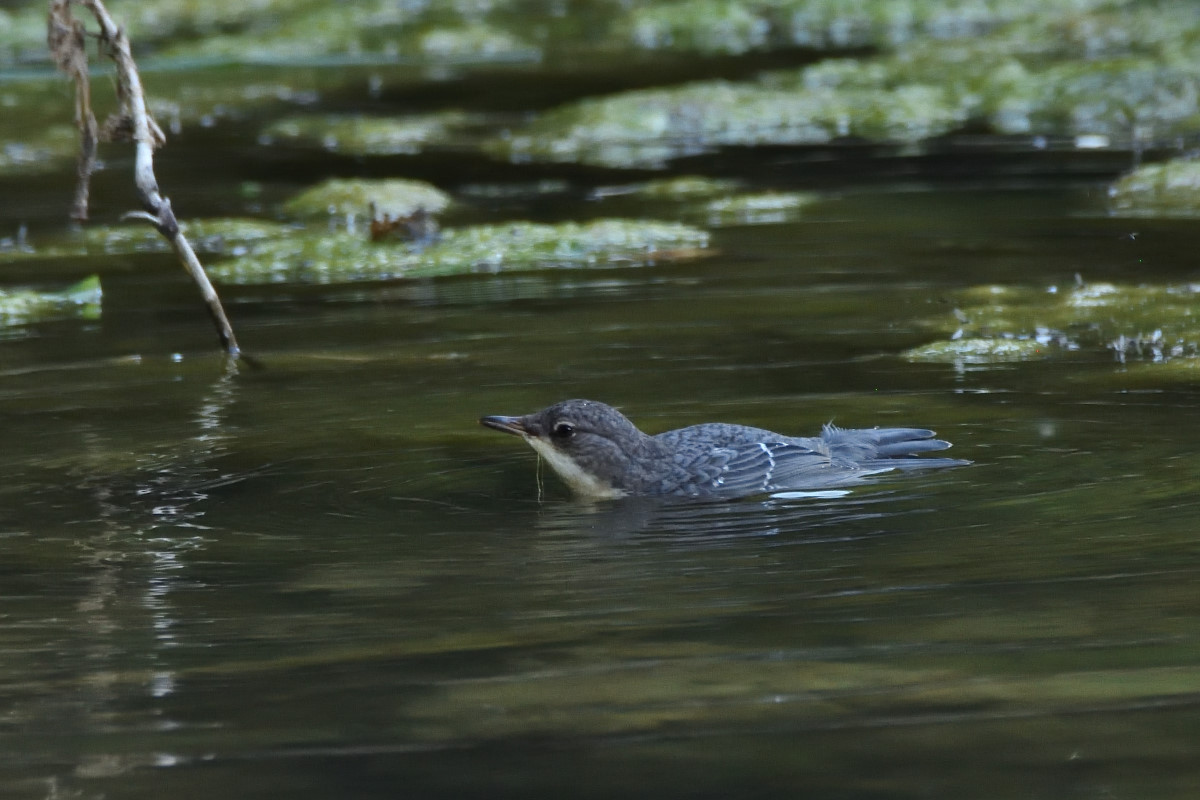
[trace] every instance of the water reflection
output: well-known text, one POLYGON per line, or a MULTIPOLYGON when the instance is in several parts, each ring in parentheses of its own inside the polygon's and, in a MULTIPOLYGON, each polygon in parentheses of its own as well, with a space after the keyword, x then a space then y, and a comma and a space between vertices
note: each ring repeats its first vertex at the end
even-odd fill
MULTIPOLYGON (((203 502, 211 488, 234 479, 210 466, 224 451, 230 438, 226 420, 237 397, 237 365, 231 360, 199 397, 191 421, 192 432, 156 453, 136 455, 137 466, 129 472, 84 475, 76 489, 90 500, 95 514, 71 541, 81 554, 70 572, 77 577, 58 589, 64 600, 74 599, 73 611, 28 634, 26 647, 36 648, 39 635, 61 638, 53 673, 44 677, 55 687, 52 696, 25 698, 17 713, 24 731, 58 731, 44 759, 70 765, 35 781, 47 786, 45 796, 96 797, 69 788, 76 779, 113 778, 138 768, 169 765, 177 759, 171 753, 122 748, 118 743, 125 736, 174 730, 186 724, 163 713, 161 703, 176 691, 178 680, 167 652, 183 644, 176 630, 185 622, 195 623, 174 598, 180 587, 190 585, 185 561, 206 546, 203 502), (113 749, 85 745, 97 735, 112 741, 113 749)), ((85 463, 105 464, 114 445, 96 432, 84 437, 85 463)), ((6 679, 21 679, 22 673, 10 664, 6 679)))
POLYGON ((853 492, 838 491, 832 497, 814 492, 812 496, 753 498, 739 500, 702 501, 661 498, 629 498, 607 503, 556 503, 548 505, 536 520, 538 529, 549 533, 585 535, 602 538, 622 539, 635 535, 644 540, 660 539, 682 545, 715 546, 727 541, 751 537, 775 537, 785 533, 795 533, 810 542, 853 540, 864 533, 837 532, 836 528, 842 524, 884 519, 889 515, 914 512, 904 508, 904 501, 913 499, 912 495, 877 489, 853 492))

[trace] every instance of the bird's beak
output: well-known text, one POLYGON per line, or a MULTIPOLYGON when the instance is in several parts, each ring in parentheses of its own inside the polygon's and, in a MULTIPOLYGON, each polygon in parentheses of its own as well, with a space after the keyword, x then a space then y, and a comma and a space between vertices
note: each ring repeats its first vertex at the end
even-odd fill
POLYGON ((480 425, 500 431, 516 435, 525 436, 529 434, 528 429, 524 426, 523 418, 519 417, 505 416, 486 416, 479 419, 480 425))

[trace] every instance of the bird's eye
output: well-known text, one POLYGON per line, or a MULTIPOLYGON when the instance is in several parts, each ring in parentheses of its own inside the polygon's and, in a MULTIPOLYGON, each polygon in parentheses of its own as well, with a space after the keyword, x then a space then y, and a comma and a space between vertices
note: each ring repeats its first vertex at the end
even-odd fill
POLYGON ((558 438, 569 438, 575 433, 575 429, 573 425, 567 422, 559 422, 554 426, 552 435, 558 438))

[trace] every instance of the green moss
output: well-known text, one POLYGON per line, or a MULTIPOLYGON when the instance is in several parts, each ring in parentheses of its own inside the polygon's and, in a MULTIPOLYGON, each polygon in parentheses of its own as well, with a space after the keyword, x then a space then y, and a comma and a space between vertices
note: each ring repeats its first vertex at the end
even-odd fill
POLYGON ((10 63, 31 58, 36 55, 40 56, 45 52, 46 42, 46 4, 34 3, 25 7, 11 10, 0 8, 0 63, 10 63))
POLYGON ((1111 206, 1114 211, 1123 215, 1188 217, 1200 215, 1200 161, 1180 159, 1144 166, 1117 180, 1110 189, 1111 206))
POLYGON ((621 24, 628 37, 640 47, 727 54, 795 47, 822 49, 872 47, 895 47, 918 38, 978 37, 1006 24, 1032 16, 1076 15, 1094 8, 1104 8, 1122 4, 1104 0, 982 0, 971 2, 946 2, 942 0, 766 0, 751 3, 734 0, 679 0, 675 2, 638 4, 621 24))
POLYGON ((477 21, 458 26, 434 28, 422 31, 416 38, 412 50, 429 60, 469 63, 504 61, 533 61, 541 58, 541 50, 529 42, 510 32, 477 21))
POLYGON ((200 4, 193 0, 112 0, 107 5, 112 16, 128 28, 135 40, 157 40, 181 37, 194 37, 234 31, 256 32, 269 29, 271 22, 308 12, 312 9, 327 4, 310 0, 208 0, 200 4))
MULTIPOLYGON (((165 49, 166 56, 178 58, 226 59, 241 62, 301 61, 324 55, 363 52, 366 38, 375 28, 382 31, 413 17, 398 8, 389 13, 380 2, 337 4, 304 1, 293 4, 282 4, 272 13, 247 13, 247 4, 226 17, 227 23, 190 41, 186 37, 188 27, 195 24, 195 18, 185 9, 196 4, 180 2, 179 6, 184 12, 171 24, 160 29, 160 35, 177 41, 165 49)), ((221 9, 227 2, 215 5, 214 10, 221 9)))
MULTIPOLYGON (((81 231, 68 232, 18 248, 0 250, 0 263, 13 263, 53 258, 75 258, 90 255, 123 255, 144 252, 170 252, 170 244, 152 227, 145 224, 112 225, 88 225, 81 231)), ((289 235, 295 228, 284 224, 260 220, 235 218, 211 218, 180 222, 181 228, 194 250, 203 255, 240 255, 250 244, 289 235)))
POLYGON ((726 52, 778 47, 782 41, 829 43, 813 26, 843 31, 842 45, 876 43, 884 30, 890 52, 872 59, 838 59, 795 70, 772 73, 754 82, 703 82, 588 99, 555 109, 506 140, 492 143, 492 151, 511 158, 647 167, 723 145, 812 144, 847 136, 894 142, 913 142, 949 133, 969 122, 985 123, 999 133, 1106 137, 1097 141, 1120 144, 1190 133, 1200 126, 1200 12, 1180 5, 1146 8, 1115 2, 1073 3, 1006 2, 961 4, 931 2, 838 4, 775 2, 756 6, 715 0, 649 6, 632 12, 632 36, 646 42, 726 52), (707 35, 720 38, 719 42, 700 43, 707 35))
POLYGON ((819 144, 840 137, 852 136, 899 141, 915 141, 952 130, 967 118, 946 91, 933 86, 873 87, 841 91, 828 87, 803 88, 777 87, 769 80, 755 83, 705 81, 674 88, 643 90, 599 98, 590 98, 552 110, 524 128, 489 143, 489 151, 516 160, 567 161, 615 167, 660 167, 669 159, 706 152, 718 146, 750 146, 766 144, 819 144))
POLYGON ((0 290, 0 327, 21 325, 44 320, 74 317, 94 319, 99 317, 102 293, 99 278, 93 275, 62 291, 50 292, 27 289, 0 290))
POLYGON ((908 350, 903 355, 910 360, 957 363, 984 363, 1028 360, 1042 357, 1048 353, 1048 346, 1030 338, 962 338, 955 340, 932 343, 908 350))
POLYGON ((284 143, 323 148, 331 152, 360 156, 395 155, 418 154, 430 143, 445 145, 453 133, 474 121, 472 116, 460 111, 449 111, 433 114, 391 118, 352 116, 292 116, 277 121, 264 130, 261 139, 268 144, 284 143))
POLYGON ((734 225, 776 224, 795 219, 803 208, 819 200, 819 194, 803 192, 766 192, 756 193, 738 192, 740 185, 737 181, 713 179, 696 176, 681 176, 674 178, 631 184, 598 188, 593 194, 593 198, 618 209, 620 214, 661 216, 671 219, 684 219, 711 227, 734 225))
POLYGON ((1200 28, 1200 12, 1185 6, 1154 7, 1096 4, 1092 9, 1032 15, 978 38, 944 40, 931 38, 912 42, 880 61, 881 71, 894 85, 928 82, 945 88, 977 118, 1003 134, 1103 135, 1117 142, 1174 135, 1195 130, 1199 113, 1196 97, 1200 79, 1195 50, 1200 28))
POLYGON ((300 76, 275 80, 264 79, 263 75, 252 75, 217 69, 192 71, 187 82, 179 82, 176 76, 166 73, 146 73, 148 108, 159 124, 171 134, 178 133, 183 126, 197 124, 208 126, 222 120, 241 120, 275 106, 292 107, 314 102, 319 95, 318 88, 300 76))
POLYGON ((777 36, 764 8, 733 0, 692 0, 666 4, 647 4, 633 9, 624 23, 631 41, 643 48, 694 51, 710 54, 740 54, 748 51, 765 49, 777 36))
POLYGON ((75 129, 71 125, 55 124, 33 133, 25 140, 0 140, 0 174, 31 174, 57 171, 68 165, 75 156, 78 148, 78 137, 75 129))
POLYGON ((425 63, 484 63, 537 60, 542 51, 518 33, 490 23, 487 18, 476 15, 469 8, 449 10, 437 7, 426 9, 376 0, 358 3, 301 3, 280 13, 242 20, 232 31, 174 45, 166 51, 172 57, 229 59, 241 62, 269 62, 306 61, 319 56, 349 56, 365 60, 394 59, 398 57, 425 63))
POLYGON ((906 356, 915 360, 979 361, 1038 357, 1083 347, 1111 349, 1119 359, 1144 359, 1158 362, 1195 356, 1200 348, 1200 313, 1196 312, 1198 286, 1132 286, 1093 282, 1067 289, 1051 291, 985 286, 963 292, 958 313, 929 321, 930 325, 946 332, 957 329, 956 339, 907 351, 906 356))
POLYGON ((680 224, 610 219, 584 223, 538 224, 521 222, 444 230, 438 242, 419 252, 403 242, 373 243, 347 232, 328 235, 307 232, 260 244, 245 256, 216 264, 209 269, 214 278, 227 283, 315 282, 326 283, 540 268, 652 263, 656 261, 692 257, 707 246, 708 236, 704 231, 680 224))
MULTIPOLYGON (((414 77, 422 67, 543 59, 549 73, 579 59, 580 48, 609 65, 640 49, 732 54, 803 46, 819 48, 876 47, 877 57, 826 62, 748 82, 702 82, 577 101, 489 142, 488 151, 505 158, 643 167, 728 145, 811 144, 847 136, 894 142, 917 142, 978 122, 1004 134, 1100 136, 1117 145, 1190 133, 1200 125, 1200 8, 1183 2, 1140 4, 1122 0, 683 0, 591 7, 581 16, 530 13, 515 0, 476 5, 296 2, 192 4, 183 0, 154 0, 144 3, 120 2, 112 9, 130 28, 137 44, 162 55, 221 63, 309 63, 321 57, 372 63, 403 61, 414 77)), ((310 101, 329 85, 331 69, 282 71, 277 80, 210 69, 155 73, 152 61, 144 65, 154 111, 170 126, 247 115, 267 101, 285 105, 310 101)), ((319 118, 309 125, 292 118, 271 131, 281 141, 302 141, 353 154, 413 153, 457 130, 453 116, 412 118, 387 127, 339 118, 319 118)), ((33 142, 33 136, 12 136, 0 124, 0 141, 33 142)), ((361 76, 340 75, 341 87, 361 76)), ((26 165, 42 161, 16 153, 26 165)), ((7 17, 26 21, 23 10, 7 17)))
POLYGON ((1153 139, 1194 132, 1200 125, 1200 66, 1191 63, 1183 64, 1164 63, 1157 56, 1062 63, 1035 75, 1029 94, 1029 130, 1083 134, 1104 135, 1116 140, 1153 139))
POLYGON ((370 180, 366 179, 330 179, 297 195, 285 203, 284 210, 287 214, 300 217, 326 216, 343 217, 358 216, 366 219, 372 202, 379 211, 394 218, 409 216, 421 209, 434 215, 445 210, 451 202, 449 195, 425 182, 400 179, 370 180))
POLYGON ((680 176, 674 178, 652 181, 627 187, 616 187, 612 193, 633 194, 649 199, 676 200, 689 200, 727 194, 737 189, 740 184, 736 181, 715 179, 698 176, 680 176))
POLYGON ((820 197, 814 193, 796 192, 771 192, 752 194, 739 194, 710 201, 704 207, 704 213, 707 223, 711 226, 767 224, 779 224, 799 217, 801 209, 817 201, 820 197))
MULTIPOLYGON (((253 243, 284 236, 294 229, 283 224, 259 220, 232 218, 210 218, 181 222, 180 228, 196 251, 211 254, 233 254, 253 243)), ((167 251, 171 247, 155 229, 147 225, 124 225, 120 226, 96 226, 86 228, 83 235, 86 251, 92 253, 119 254, 150 250, 167 251)))

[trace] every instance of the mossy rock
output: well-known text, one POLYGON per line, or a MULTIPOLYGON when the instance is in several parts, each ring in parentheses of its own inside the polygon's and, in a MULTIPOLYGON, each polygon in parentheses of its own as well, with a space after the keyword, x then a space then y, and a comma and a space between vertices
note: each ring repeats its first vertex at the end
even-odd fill
MULTIPOLYGON (((253 243, 283 237, 295 230, 292 226, 269 221, 239 218, 208 218, 180 222, 180 228, 196 252, 218 255, 237 254, 253 243)), ((170 246, 155 228, 144 225, 96 226, 86 228, 82 236, 88 253, 121 254, 144 251, 170 251, 170 246)))
POLYGON ((608 219, 584 223, 569 222, 551 225, 522 222, 446 229, 436 243, 422 250, 403 242, 373 242, 349 233, 322 234, 307 231, 256 246, 249 255, 212 265, 208 272, 224 283, 251 284, 282 282, 328 283, 543 268, 642 264, 699 256, 708 243, 707 232, 683 224, 632 220, 608 219))
MULTIPOLYGON (((152 227, 146 224, 88 225, 81 231, 70 231, 20 248, 0 249, 0 263, 14 263, 54 258, 72 258, 90 255, 125 255, 148 252, 166 253, 171 250, 170 244, 152 227)), ((205 255, 241 255, 253 243, 286 236, 297 229, 293 226, 270 221, 242 218, 208 218, 180 222, 180 228, 196 252, 205 255)))
POLYGON ((452 203, 450 196, 430 184, 418 181, 399 179, 370 180, 366 179, 329 179, 320 184, 302 192, 286 202, 283 209, 287 214, 298 217, 368 217, 370 207, 373 203, 380 214, 386 214, 392 218, 407 217, 421 210, 434 215, 443 211, 452 203))
POLYGON ((985 338, 963 338, 947 341, 935 342, 908 350, 903 354, 908 360, 917 361, 980 364, 985 363, 1019 361, 1043 358, 1048 352, 1047 345, 1031 338, 1017 338, 989 337, 985 338))
POLYGON ((542 52, 540 48, 509 31, 477 21, 453 27, 435 27, 421 31, 416 37, 412 50, 430 61, 449 61, 459 63, 522 61, 533 61, 541 58, 542 52))
POLYGON ((28 289, 0 289, 0 327, 24 325, 33 322, 74 317, 88 319, 99 318, 102 293, 99 277, 93 275, 62 291, 50 292, 28 289))
POLYGON ((286 117, 265 128, 260 139, 269 144, 287 144, 321 148, 334 153, 358 156, 382 156, 418 154, 434 143, 444 146, 453 133, 474 120, 473 116, 460 111, 449 111, 440 113, 402 117, 380 117, 325 115, 286 117))
POLYGON ((1133 216, 1188 217, 1200 216, 1200 161, 1179 159, 1140 167, 1116 181, 1110 189, 1111 207, 1117 214, 1133 216))
POLYGON ((1200 66, 1191 61, 1184 63, 1165 63, 1157 56, 1134 57, 1122 56, 1102 61, 1072 61, 1052 66, 1034 75, 1028 98, 1031 130, 1072 135, 1102 135, 1113 141, 1161 140, 1165 137, 1194 134, 1200 127, 1200 66))
POLYGON ((672 178, 614 187, 603 187, 594 192, 598 197, 607 196, 634 196, 651 200, 678 201, 686 201, 730 194, 736 191, 741 184, 735 180, 715 179, 701 176, 685 175, 672 178))
POLYGON ((970 361, 976 362, 1035 358, 1084 347, 1112 349, 1117 357, 1158 361, 1195 357, 1200 347, 1200 314, 1196 311, 1200 286, 1134 286, 1097 282, 1061 289, 1039 290, 1023 287, 982 286, 963 291, 956 316, 945 315, 927 323, 946 332, 955 331, 955 339, 909 350, 905 355, 915 360, 970 361))
MULTIPOLYGON (((351 56, 357 59, 394 62, 399 55, 410 61, 428 64, 481 64, 537 61, 543 54, 540 47, 526 39, 516 24, 491 24, 492 15, 480 16, 473 7, 445 8, 438 4, 423 10, 404 4, 384 2, 282 4, 269 0, 270 12, 255 6, 255 15, 247 16, 241 8, 234 11, 220 30, 198 38, 189 37, 165 49, 169 57, 193 59, 223 59, 261 63, 302 62, 323 56, 351 56)), ((176 37, 188 23, 182 15, 173 25, 176 37)))
POLYGON ((867 47, 894 48, 920 38, 980 37, 1004 25, 1035 15, 1050 17, 1085 13, 1091 8, 1107 8, 1113 5, 1109 0, 982 0, 978 2, 945 2, 941 0, 773 0, 769 2, 745 2, 741 0, 682 0, 678 2, 636 4, 622 24, 628 38, 640 47, 709 54, 735 54, 802 47, 824 50, 867 47))
POLYGON ((611 167, 659 168, 671 159, 708 152, 720 146, 789 145, 823 144, 839 137, 859 136, 870 139, 911 142, 948 132, 964 123, 966 114, 947 91, 935 86, 915 85, 893 88, 876 87, 842 90, 827 87, 805 88, 775 87, 768 82, 748 83, 704 81, 673 88, 641 90, 599 98, 590 98, 549 111, 525 127, 486 144, 488 151, 511 159, 582 163, 611 167))
POLYGON ((866 59, 833 59, 800 69, 769 73, 752 82, 707 81, 586 99, 554 109, 487 147, 495 154, 516 160, 578 162, 613 167, 656 168, 675 158, 705 153, 722 146, 808 145, 850 136, 884 142, 911 143, 951 133, 969 124, 984 124, 999 133, 1075 137, 1082 142, 1121 146, 1190 134, 1200 128, 1200 73, 1193 44, 1200 36, 1200 15, 1181 5, 1148 8, 1113 2, 1004 2, 965 4, 918 2, 840 4, 779 1, 768 8, 716 0, 649 6, 631 12, 631 37, 721 53, 808 43, 829 44, 813 27, 842 32, 839 45, 880 44, 878 32, 892 30, 884 55, 866 59), (692 38, 732 36, 737 44, 697 44, 692 38))

